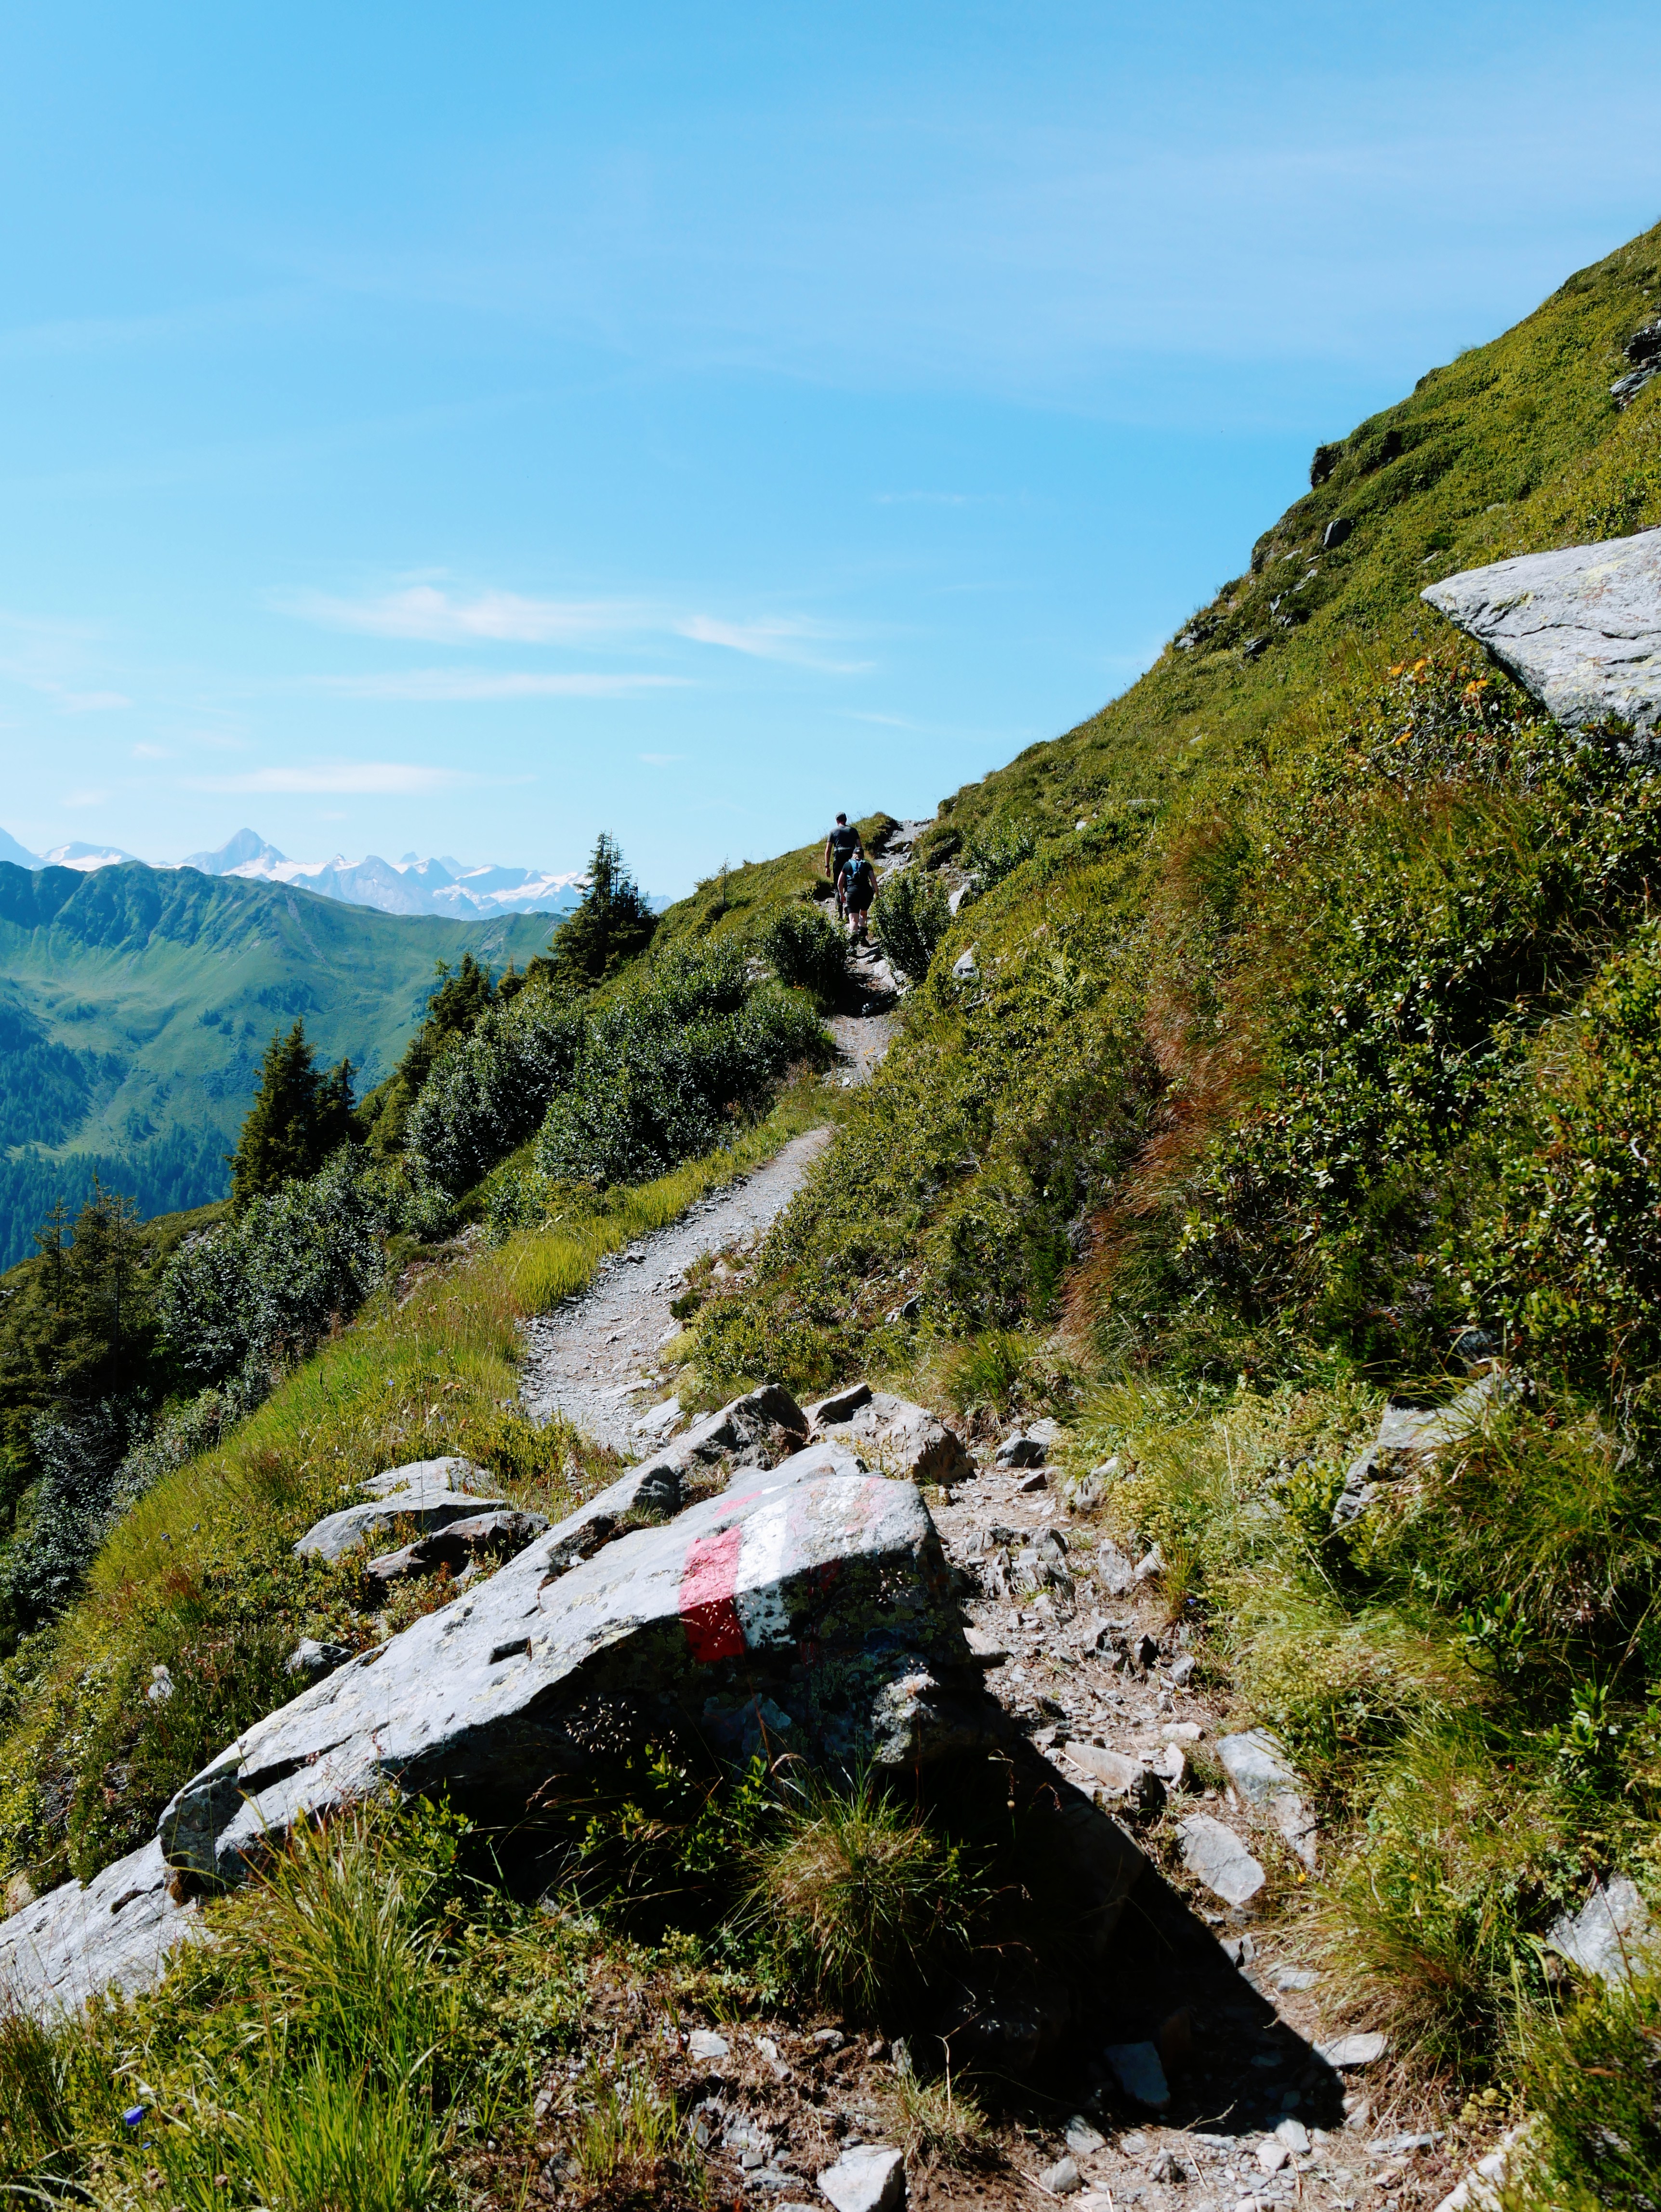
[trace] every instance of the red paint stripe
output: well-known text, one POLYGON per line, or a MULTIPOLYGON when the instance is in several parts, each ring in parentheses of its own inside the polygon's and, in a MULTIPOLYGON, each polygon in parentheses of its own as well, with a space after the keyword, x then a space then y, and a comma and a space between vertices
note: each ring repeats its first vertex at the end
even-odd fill
POLYGON ((742 1654, 746 1645, 733 1600, 743 1534, 741 1525, 697 1540, 689 1547, 678 1593, 678 1605, 691 1656, 696 1663, 709 1663, 742 1654))

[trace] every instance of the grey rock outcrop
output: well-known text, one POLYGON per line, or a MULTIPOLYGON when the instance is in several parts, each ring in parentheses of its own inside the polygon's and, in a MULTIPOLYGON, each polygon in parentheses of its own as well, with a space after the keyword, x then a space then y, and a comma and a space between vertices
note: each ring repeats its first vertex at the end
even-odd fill
POLYGON ((1270 1823, 1311 1871, 1316 1867, 1316 1824, 1306 1799, 1304 1785, 1279 1745, 1263 1731, 1256 1729, 1224 1736, 1218 1744, 1219 1755, 1232 1786, 1253 1814, 1270 1823))
POLYGON ((560 1523, 472 1591, 346 1666, 246 1731, 175 1796, 160 1822, 163 1852, 173 1865, 229 1881, 296 1819, 319 1814, 388 1784, 409 1791, 442 1786, 461 1799, 520 1810, 550 1780, 589 1768, 628 1715, 640 1729, 660 1730, 691 1721, 706 1738, 741 1751, 745 1722, 764 1698, 787 1729, 787 1742, 843 1759, 908 1764, 976 1737, 979 1691, 938 1537, 915 1486, 861 1473, 850 1455, 824 1443, 794 1455, 776 1470, 741 1470, 725 1492, 688 1508, 669 1524, 633 1528, 561 1572, 571 1524, 560 1523))
POLYGON ((1661 371, 1661 320, 1655 320, 1635 331, 1624 348, 1627 359, 1633 366, 1610 386, 1610 392, 1619 408, 1624 410, 1661 371))
POLYGON ((808 1418, 789 1393, 776 1383, 768 1383, 698 1420, 663 1448, 648 1452, 630 1473, 648 1483, 656 1480, 678 1499, 681 1482, 693 1474, 726 1463, 769 1468, 802 1446, 809 1432, 808 1418))
POLYGON ((453 1522, 421 1537, 407 1547, 370 1560, 363 1571, 369 1581, 389 1584, 394 1581, 435 1573, 442 1566, 457 1574, 490 1557, 505 1558, 522 1549, 551 1526, 545 1516, 505 1509, 453 1522))
POLYGON ((483 1513, 511 1509, 508 1499, 465 1487, 470 1476, 489 1481, 488 1474, 463 1459, 447 1457, 394 1468, 369 1479, 358 1486, 368 1494, 367 1501, 349 1506, 320 1519, 295 1545, 295 1556, 319 1558, 334 1564, 376 1535, 392 1528, 400 1520, 409 1521, 424 1534, 483 1513))
POLYGON ((1381 1493, 1378 1486, 1423 1473, 1441 1451, 1475 1431, 1491 1403, 1504 1397, 1514 1385, 1500 1370, 1489 1370, 1441 1408, 1425 1409, 1393 1399, 1386 1402, 1376 1440, 1350 1465, 1330 1519, 1335 1529, 1354 1521, 1381 1493))
POLYGON ((332 1672, 353 1656, 350 1648, 341 1644, 307 1638, 302 1639, 284 1661, 284 1673, 307 1681, 317 1680, 332 1672))
POLYGON ((1179 1823, 1177 1833, 1183 1863, 1189 1872, 1226 1903, 1238 1909, 1248 1905, 1267 1881, 1264 1869, 1231 1829, 1208 1814, 1193 1814, 1179 1823))
POLYGON ((973 1457, 957 1434, 922 1406, 860 1382, 816 1403, 806 1410, 812 1435, 832 1437, 872 1466, 912 1482, 941 1484, 964 1480, 974 1473, 973 1457))
POLYGON ((1562 1915, 1549 1929, 1545 1940, 1549 1947, 1585 1973, 1610 1984, 1628 1980, 1640 1966, 1653 1964, 1658 1934, 1640 1893, 1628 1876, 1617 1875, 1606 1884, 1600 1884, 1578 1913, 1562 1915))
POLYGON ((1521 557, 1456 574, 1426 588, 1421 596, 1483 645, 1489 655, 1566 727, 1583 730, 1616 718, 1649 738, 1661 720, 1661 530, 1521 557))
POLYGON ((0 1923, 0 2009, 8 2005, 46 2022, 80 2011, 94 1994, 113 1988, 131 1995, 156 1982, 175 1948, 203 1933, 199 1908, 177 1903, 172 1891, 173 1873, 154 1838, 139 1850, 107 1867, 89 1884, 70 1881, 26 1905, 0 1923))

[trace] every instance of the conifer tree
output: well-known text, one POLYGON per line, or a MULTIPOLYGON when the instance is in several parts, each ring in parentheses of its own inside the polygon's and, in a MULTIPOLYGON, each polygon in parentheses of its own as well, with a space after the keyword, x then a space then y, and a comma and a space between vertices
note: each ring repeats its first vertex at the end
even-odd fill
POLYGON ((252 1198, 275 1191, 286 1181, 314 1174, 337 1146, 352 1135, 354 1104, 349 1060, 324 1073, 318 1069, 301 1019, 285 1037, 276 1032, 265 1054, 254 1102, 242 1127, 237 1150, 229 1158, 233 1170, 233 1205, 240 1212, 252 1198))
POLYGON ((648 908, 614 839, 603 831, 598 838, 590 866, 588 887, 581 903, 557 933, 551 946, 556 985, 574 991, 590 989, 647 948, 656 928, 658 918, 648 908))

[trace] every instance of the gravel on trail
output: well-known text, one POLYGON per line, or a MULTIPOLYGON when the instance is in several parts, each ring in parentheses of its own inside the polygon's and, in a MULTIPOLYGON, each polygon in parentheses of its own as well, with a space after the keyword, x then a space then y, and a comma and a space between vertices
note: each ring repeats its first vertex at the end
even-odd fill
MULTIPOLYGON (((542 1422, 560 1413, 595 1441, 632 1460, 675 1426, 668 1379, 659 1372, 657 1355, 681 1330, 669 1307, 685 1288, 685 1271, 704 1255, 756 1245, 800 1188, 833 1133, 825 1127, 795 1139, 764 1167, 691 1207, 678 1221, 611 1256, 585 1291, 523 1324, 520 1400, 532 1418, 542 1422), (642 1425, 642 1417, 661 1407, 662 1426, 642 1425)), ((849 1089, 868 1082, 891 1043, 898 983, 875 946, 850 951, 852 992, 861 1008, 828 1021, 840 1060, 835 1079, 849 1089)), ((879 879, 904 863, 922 822, 903 823, 876 857, 879 879)))
POLYGON ((811 1165, 830 1141, 831 1130, 821 1127, 794 1139, 763 1167, 696 1204, 674 1223, 611 1255, 587 1291, 523 1324, 520 1398, 531 1417, 543 1422, 558 1412, 594 1440, 633 1460, 656 1437, 636 1432, 642 1413, 654 1407, 660 1350, 682 1330, 669 1308, 685 1287, 685 1270, 703 1255, 757 1242, 800 1187, 811 1165))

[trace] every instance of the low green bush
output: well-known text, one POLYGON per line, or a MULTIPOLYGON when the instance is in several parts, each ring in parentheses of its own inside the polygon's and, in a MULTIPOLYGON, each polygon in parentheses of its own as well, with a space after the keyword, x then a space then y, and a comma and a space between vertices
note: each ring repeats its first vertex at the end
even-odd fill
POLYGON ((879 888, 874 920, 876 938, 892 964, 913 982, 921 982, 927 975, 934 953, 951 925, 949 896, 941 878, 919 867, 911 867, 887 878, 879 888))
POLYGON ((848 981, 847 944, 842 932, 831 920, 812 905, 795 902, 781 908, 758 941, 761 951, 782 983, 806 990, 823 1011, 830 1011, 840 1002, 848 981))
POLYGON ((670 954, 625 980, 611 1000, 591 1015, 568 1085, 555 1097, 536 1142, 536 1165, 550 1179, 605 1185, 640 1182, 717 1145, 766 1108, 788 1067, 799 1061, 824 1062, 829 1045, 811 1007, 777 986, 750 981, 742 949, 735 945, 670 954))
POLYGON ((471 1188, 538 1130, 558 1089, 572 1074, 584 1041, 585 1018, 580 1006, 532 984, 504 1005, 490 1007, 466 1036, 453 1038, 439 1053, 406 1121, 405 1152, 415 1173, 453 1198, 471 1188))

